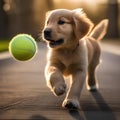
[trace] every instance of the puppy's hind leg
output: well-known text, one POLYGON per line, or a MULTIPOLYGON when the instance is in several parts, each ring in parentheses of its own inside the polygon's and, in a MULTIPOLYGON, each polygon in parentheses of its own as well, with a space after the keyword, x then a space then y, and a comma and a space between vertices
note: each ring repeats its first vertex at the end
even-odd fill
POLYGON ((89 91, 93 91, 97 90, 98 86, 98 81, 96 79, 95 72, 97 65, 93 64, 90 64, 88 70, 88 76, 86 84, 87 84, 87 88, 89 91))
POLYGON ((66 85, 63 77, 61 72, 58 68, 51 66, 50 67, 49 66, 47 70, 46 68, 46 74, 45 75, 47 82, 48 87, 50 88, 53 93, 57 96, 64 94, 66 90, 66 85))

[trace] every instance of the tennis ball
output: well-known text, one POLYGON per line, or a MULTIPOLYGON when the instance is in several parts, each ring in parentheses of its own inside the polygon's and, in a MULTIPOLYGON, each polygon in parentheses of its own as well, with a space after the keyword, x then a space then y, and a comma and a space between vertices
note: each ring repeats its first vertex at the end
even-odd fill
POLYGON ((25 61, 29 60, 34 57, 37 51, 37 45, 34 39, 31 35, 25 34, 19 34, 14 37, 12 39, 9 44, 9 50, 11 54, 16 60, 25 61))

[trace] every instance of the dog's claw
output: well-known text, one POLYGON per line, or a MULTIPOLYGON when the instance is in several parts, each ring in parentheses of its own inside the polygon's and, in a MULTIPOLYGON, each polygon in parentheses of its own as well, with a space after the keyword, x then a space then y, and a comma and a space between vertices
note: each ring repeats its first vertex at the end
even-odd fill
POLYGON ((71 109, 80 109, 80 106, 78 101, 73 99, 67 99, 69 100, 65 100, 62 105, 64 108, 71 109))

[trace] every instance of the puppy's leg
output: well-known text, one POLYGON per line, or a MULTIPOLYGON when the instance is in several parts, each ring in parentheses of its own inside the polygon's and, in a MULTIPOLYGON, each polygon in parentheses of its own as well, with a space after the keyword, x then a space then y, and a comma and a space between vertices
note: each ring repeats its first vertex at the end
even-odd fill
POLYGON ((88 73, 87 84, 87 89, 91 91, 95 91, 98 87, 98 84, 96 79, 95 72, 97 65, 98 64, 90 64, 88 69, 88 73))
POLYGON ((45 76, 46 78, 48 87, 50 88, 53 93, 57 96, 62 95, 64 92, 65 94, 66 89, 66 85, 63 77, 61 71, 57 68, 52 66, 48 66, 50 67, 47 67, 45 76))
POLYGON ((63 102, 62 106, 69 109, 79 109, 80 107, 79 101, 82 88, 83 88, 83 84, 85 80, 86 76, 86 72, 82 72, 80 71, 78 72, 73 74, 72 77, 72 81, 71 86, 67 95, 64 101, 63 102))

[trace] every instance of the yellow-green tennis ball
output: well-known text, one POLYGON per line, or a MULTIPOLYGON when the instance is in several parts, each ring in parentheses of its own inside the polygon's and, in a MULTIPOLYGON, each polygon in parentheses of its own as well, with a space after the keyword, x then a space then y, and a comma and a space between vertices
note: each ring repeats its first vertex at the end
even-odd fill
POLYGON ((9 50, 11 54, 16 60, 25 61, 29 60, 34 57, 37 51, 37 45, 34 39, 31 35, 25 34, 19 34, 14 37, 13 38, 10 42, 9 46, 9 50))

